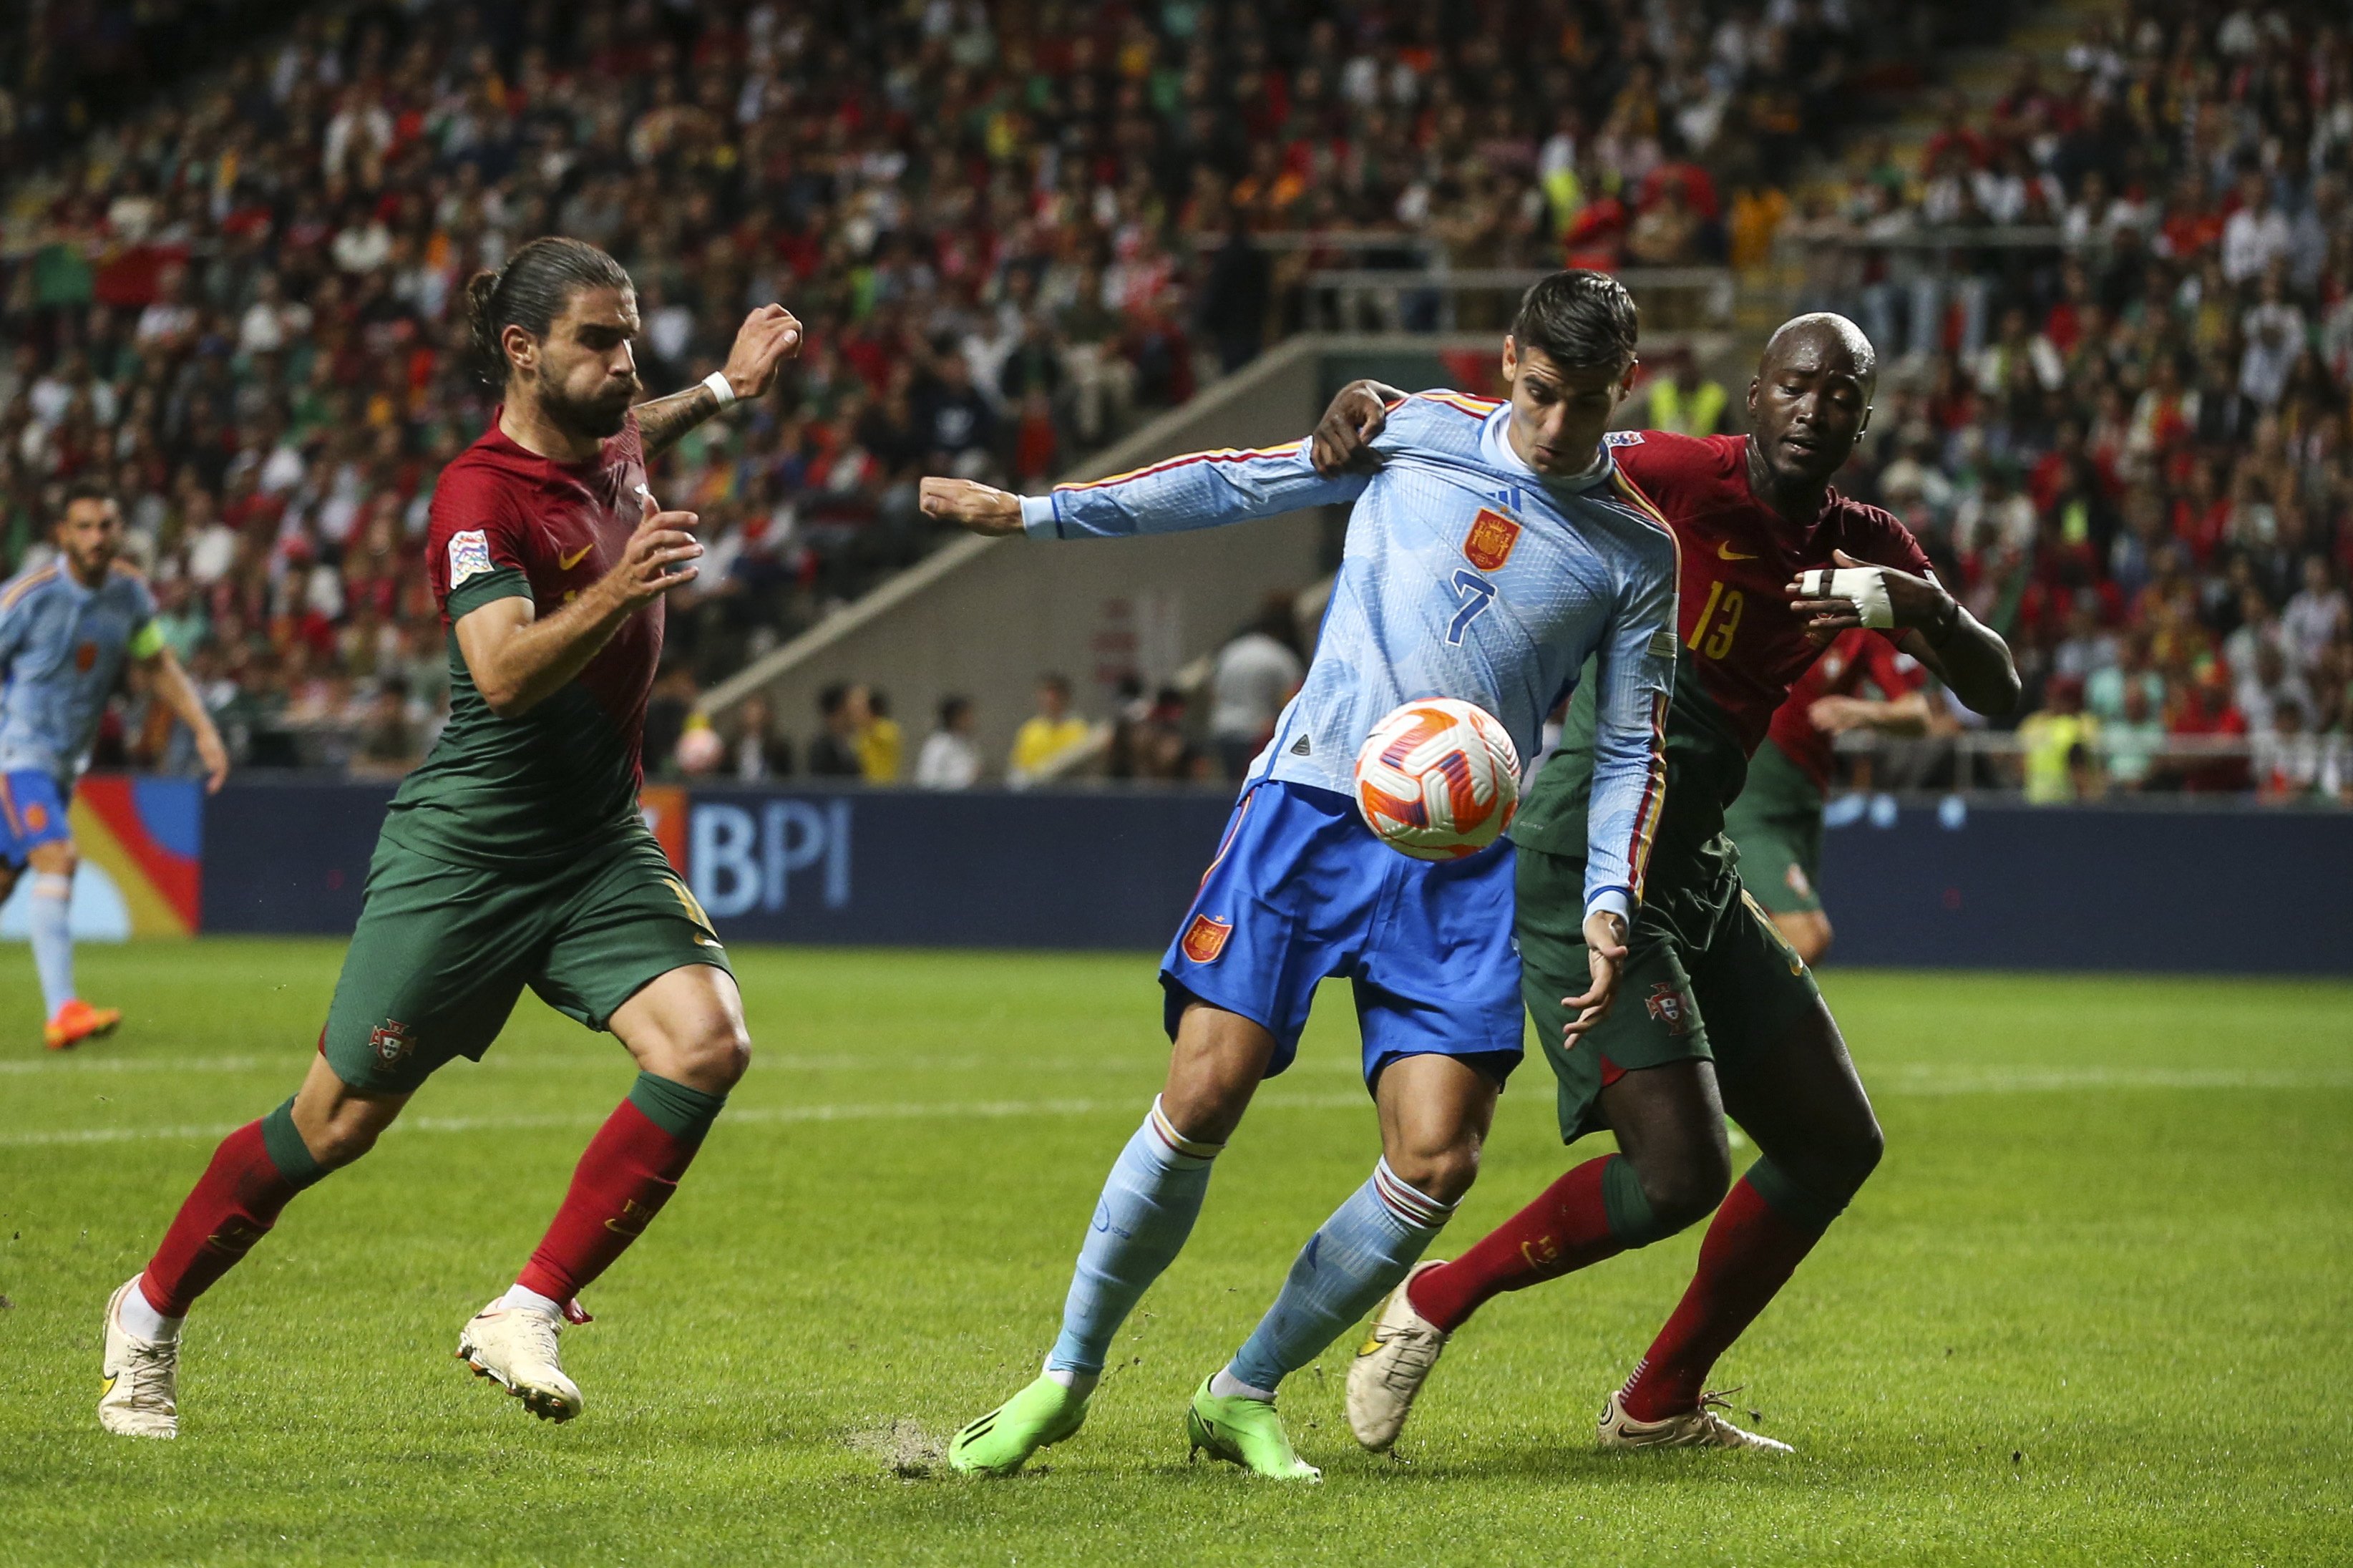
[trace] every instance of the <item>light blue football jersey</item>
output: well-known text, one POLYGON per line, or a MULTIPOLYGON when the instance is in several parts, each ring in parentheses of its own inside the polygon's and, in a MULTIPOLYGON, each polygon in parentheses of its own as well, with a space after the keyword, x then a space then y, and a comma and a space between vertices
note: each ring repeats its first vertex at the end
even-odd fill
POLYGON ((1662 731, 1675 665, 1677 549, 1671 531, 1602 452, 1597 468, 1572 480, 1537 475, 1508 445, 1509 405, 1444 391, 1418 394, 1396 405, 1374 445, 1377 471, 1324 479, 1314 473, 1304 441, 1265 449, 1200 452, 1095 482, 1068 485, 1022 501, 1025 530, 1034 539, 1117 537, 1213 527, 1320 505, 1353 503, 1344 556, 1310 669, 1250 773, 1354 795, 1354 761, 1370 728, 1405 701, 1439 695, 1475 702, 1504 724, 1525 763, 1536 755, 1543 721, 1598 652, 1597 729, 1586 891, 1588 908, 1630 912, 1638 900, 1665 784, 1662 731))
POLYGON ((81 766, 127 656, 145 657, 162 646, 153 595, 139 574, 118 563, 96 589, 81 584, 63 561, 19 575, 0 588, 0 772, 39 771, 68 782, 81 766))

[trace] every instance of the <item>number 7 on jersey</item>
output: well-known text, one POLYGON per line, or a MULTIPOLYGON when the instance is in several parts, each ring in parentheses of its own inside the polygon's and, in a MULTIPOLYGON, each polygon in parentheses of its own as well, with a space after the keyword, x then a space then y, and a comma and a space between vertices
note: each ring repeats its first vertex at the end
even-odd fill
POLYGON ((1496 584, 1478 573, 1465 569, 1455 572, 1451 584, 1461 597, 1457 611, 1449 627, 1446 639, 1450 645, 1461 646, 1471 625, 1492 605, 1499 591, 1496 584))

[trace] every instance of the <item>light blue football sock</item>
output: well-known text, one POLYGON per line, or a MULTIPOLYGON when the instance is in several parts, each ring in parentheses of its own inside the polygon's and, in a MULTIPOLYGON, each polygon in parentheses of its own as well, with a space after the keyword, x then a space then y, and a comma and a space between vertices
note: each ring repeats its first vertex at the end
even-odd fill
POLYGON ((71 878, 44 872, 34 877, 28 898, 28 932, 47 1017, 54 1018, 60 1008, 75 996, 72 942, 69 920, 71 878))
POLYGON ((1396 1177, 1383 1159, 1371 1177, 1327 1219, 1299 1254, 1277 1299, 1215 1384, 1215 1393, 1271 1399, 1283 1377, 1305 1365, 1386 1297, 1405 1277, 1453 1213, 1453 1205, 1439 1204, 1396 1177))
POLYGON ((1119 1155, 1110 1173, 1080 1253, 1067 1298, 1060 1333, 1045 1363, 1049 1373, 1072 1373, 1088 1381, 1102 1371, 1115 1332, 1146 1289, 1176 1257, 1201 1208, 1214 1157, 1224 1145, 1187 1139, 1166 1120, 1156 1097, 1149 1115, 1119 1155))

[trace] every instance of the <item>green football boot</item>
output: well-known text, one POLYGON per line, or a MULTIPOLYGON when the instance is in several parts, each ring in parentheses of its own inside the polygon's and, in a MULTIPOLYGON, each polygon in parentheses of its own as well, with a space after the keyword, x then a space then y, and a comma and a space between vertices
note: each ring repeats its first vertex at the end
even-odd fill
POLYGON ((1187 1413, 1188 1460, 1203 1449, 1218 1459, 1232 1462, 1263 1478, 1288 1481, 1321 1482, 1321 1470, 1297 1458, 1272 1403, 1243 1397, 1219 1397, 1210 1393, 1211 1380, 1207 1378, 1192 1398, 1187 1413))
POLYGON ((951 1468, 964 1473, 1008 1478, 1018 1472, 1037 1450, 1069 1438, 1081 1430, 1086 1417, 1087 1399, 1043 1374, 1001 1405, 971 1422, 955 1436, 948 1449, 951 1468))

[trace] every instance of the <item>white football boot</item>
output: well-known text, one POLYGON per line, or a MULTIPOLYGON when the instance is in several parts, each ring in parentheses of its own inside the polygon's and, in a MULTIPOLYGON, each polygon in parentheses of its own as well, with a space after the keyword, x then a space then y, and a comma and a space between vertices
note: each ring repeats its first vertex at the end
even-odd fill
POLYGON ((1613 1393, 1605 1404, 1598 1424, 1598 1442, 1606 1448, 1712 1447, 1785 1454, 1794 1452, 1789 1445, 1741 1428, 1716 1414, 1716 1407, 1730 1408, 1726 1394, 1706 1393, 1697 1409, 1651 1422, 1637 1421, 1625 1413, 1620 1394, 1613 1393))
POLYGON ((535 1416, 561 1423, 580 1415, 584 1402, 580 1390, 561 1368, 556 1340, 563 1321, 548 1314, 526 1307, 505 1307, 495 1300, 464 1326, 456 1353, 479 1376, 493 1380, 519 1399, 535 1416))
POLYGON ((1422 1272, 1440 1266, 1440 1259, 1419 1262, 1391 1294, 1349 1367, 1345 1405, 1351 1429, 1363 1447, 1377 1452, 1388 1449, 1396 1440, 1417 1396, 1451 1336, 1418 1313, 1409 1299, 1409 1286, 1422 1272))
POLYGON ((105 1313, 102 1358, 103 1392, 97 1410, 101 1427, 117 1435, 162 1439, 176 1438, 176 1342, 153 1342, 136 1337, 121 1325, 118 1310, 127 1292, 138 1287, 136 1275, 111 1296, 105 1313))

